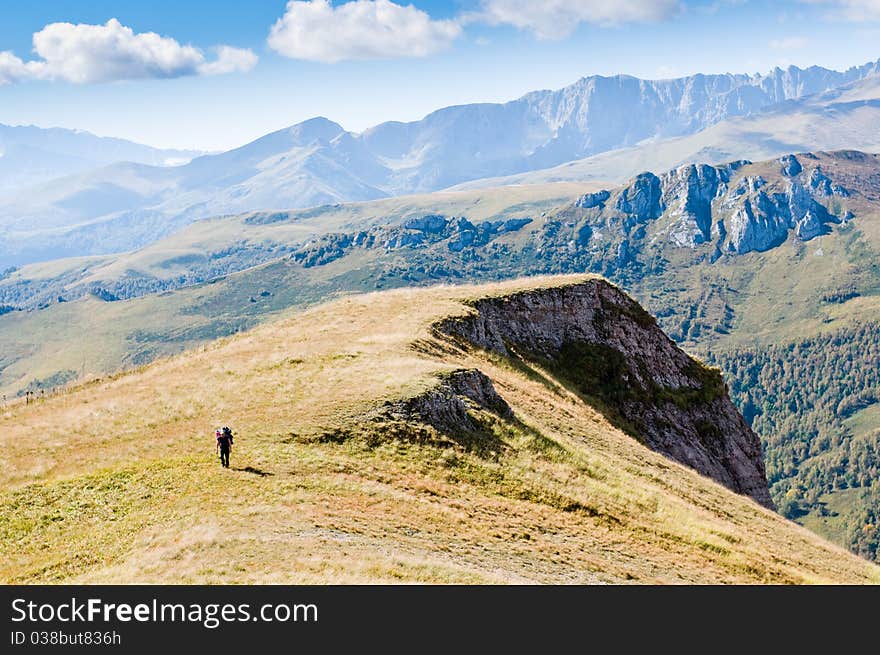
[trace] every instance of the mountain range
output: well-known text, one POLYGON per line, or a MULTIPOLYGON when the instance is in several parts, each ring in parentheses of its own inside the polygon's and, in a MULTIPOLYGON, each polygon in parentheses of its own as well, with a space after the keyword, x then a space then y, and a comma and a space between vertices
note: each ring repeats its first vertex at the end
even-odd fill
POLYGON ((765 75, 699 75, 671 80, 648 81, 628 76, 588 77, 558 91, 535 91, 509 103, 465 105, 441 109, 412 123, 386 122, 356 135, 325 118, 317 118, 271 134, 230 152, 198 157, 185 165, 169 168, 134 162, 116 163, 0 195, 0 267, 60 257, 109 253, 138 248, 197 220, 222 214, 311 206, 436 190, 484 178, 532 173, 563 164, 566 173, 541 172, 520 181, 598 178, 619 181, 644 168, 643 160, 672 166, 688 161, 717 162, 756 154, 774 156, 800 148, 789 147, 794 124, 803 135, 831 114, 839 122, 818 147, 869 149, 876 141, 876 120, 880 112, 877 79, 880 61, 839 72, 817 67, 776 69, 765 75))
POLYGON ((44 129, 33 126, 12 126, 0 124, 0 195, 6 194, 53 180, 60 177, 81 173, 104 166, 124 161, 160 167, 184 164, 203 153, 196 151, 154 148, 122 139, 96 136, 88 132, 58 128, 44 129))
POLYGON ((456 185, 456 189, 484 188, 501 185, 532 184, 565 181, 603 180, 621 182, 645 170, 667 170, 688 163, 720 163, 737 159, 757 161, 774 158, 789 153, 822 150, 855 149, 871 152, 880 152, 880 112, 880 76, 873 75, 862 80, 851 82, 824 92, 771 106, 752 114, 728 118, 693 134, 663 139, 650 139, 637 145, 616 149, 549 168, 507 176, 487 178, 456 185))
MULTIPOLYGON (((28 265, 0 274, 0 388, 11 396, 28 390, 48 393, 74 381, 130 369, 247 330, 289 312, 340 295, 401 287, 498 280, 549 273, 599 273, 625 287, 652 313, 669 336, 691 352, 721 367, 739 409, 763 440, 771 496, 780 511, 869 559, 876 559, 880 542, 880 499, 876 492, 880 427, 880 331, 880 159, 876 154, 841 151, 791 154, 760 162, 734 161, 719 165, 689 164, 667 171, 640 174, 618 186, 595 183, 528 185, 429 194, 298 210, 248 213, 199 221, 137 252, 28 265)), ((601 383, 606 359, 594 363, 601 383)))
MULTIPOLYGON (((141 390, 130 406, 131 416, 153 412, 163 361, 188 350, 180 362, 202 361, 198 379, 223 378, 230 370, 203 349, 234 359, 240 346, 251 352, 241 373, 262 400, 260 415, 288 405, 260 395, 266 385, 294 397, 308 353, 255 350, 248 329, 271 339, 274 319, 298 312, 280 342, 313 343, 333 324, 339 341, 315 360, 314 389, 334 384, 339 397, 349 397, 367 361, 392 363, 378 377, 401 380, 405 390, 379 394, 353 413, 284 413, 271 423, 255 417, 249 429, 267 438, 260 452, 271 459, 293 443, 367 443, 366 448, 392 448, 374 434, 354 434, 349 419, 389 421, 416 442, 433 431, 422 423, 433 414, 459 422, 440 439, 474 432, 462 417, 471 409, 510 437, 503 447, 520 454, 505 464, 531 466, 533 448, 556 448, 511 419, 497 396, 508 399, 518 421, 567 396, 565 411, 578 419, 559 428, 571 435, 597 410, 621 433, 753 498, 870 560, 880 560, 880 201, 880 75, 874 62, 842 73, 819 68, 776 70, 767 75, 698 75, 677 80, 645 81, 625 76, 586 78, 560 91, 537 91, 512 102, 445 108, 413 123, 385 123, 357 135, 322 117, 276 132, 229 152, 194 157, 75 133, 14 128, 20 143, 3 150, 7 189, 0 192, 0 390, 11 397, 38 392, 50 408, 27 429, 37 431, 54 417, 81 417, 80 398, 97 408, 91 389, 105 389, 113 402, 120 388, 141 390), (577 324, 555 323, 534 339, 519 329, 574 310, 539 280, 508 283, 501 301, 447 294, 443 289, 376 296, 300 312, 337 295, 560 274, 599 274, 623 288, 643 305, 577 306, 577 324), (719 368, 741 418, 726 405, 722 427, 717 413, 667 414, 717 400, 723 387, 714 372, 680 358, 656 334, 651 347, 666 352, 695 386, 665 383, 662 361, 632 363, 635 342, 608 351, 609 337, 634 333, 655 321, 676 344, 719 368), (477 312, 479 324, 450 331, 433 321, 460 300, 477 312), (414 350, 454 368, 428 378, 410 375, 414 350), (391 351, 372 333, 374 323, 387 330, 387 312, 406 324, 391 351), (517 304, 521 286, 536 290, 503 330, 492 322, 517 304), (363 310, 364 326, 346 334, 350 309, 375 302, 378 314, 363 310), (766 479, 758 475, 752 428, 761 440, 766 479), (584 321, 593 322, 600 344, 582 342, 584 321), (351 343, 377 343, 373 361, 351 343), (304 421, 315 430, 306 436, 286 426, 304 421), (549 393, 527 392, 520 374, 549 393), (683 433, 700 448, 680 448, 683 433)), ((196 405, 165 404, 170 444, 210 401, 192 380, 178 388, 180 398, 199 398, 196 405)), ((110 463, 134 425, 106 422, 93 409, 95 434, 114 433, 113 449, 75 444, 110 463)), ((47 459, 26 454, 33 471, 44 471, 47 459)), ((12 433, 23 416, 12 399, 12 433)), ((34 551, 35 580, 45 568, 34 551)), ((317 446, 316 458, 338 456, 317 446)), ((468 437, 461 448, 483 447, 468 437)), ((49 449, 65 442, 50 435, 49 449)))

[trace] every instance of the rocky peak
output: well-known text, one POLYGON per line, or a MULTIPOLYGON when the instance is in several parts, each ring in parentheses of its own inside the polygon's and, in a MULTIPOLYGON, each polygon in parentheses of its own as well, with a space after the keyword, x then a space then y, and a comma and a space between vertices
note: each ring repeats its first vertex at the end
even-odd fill
POLYGON ((841 223, 848 212, 839 210, 840 216, 833 213, 823 202, 834 195, 843 198, 849 197, 849 191, 842 186, 835 183, 816 165, 808 170, 796 156, 789 155, 780 159, 782 182, 774 193, 766 191, 763 177, 758 187, 751 180, 746 187, 738 186, 734 196, 726 198, 722 206, 733 209, 728 218, 728 240, 721 246, 727 252, 741 254, 751 251, 762 251, 782 243, 791 230, 799 240, 807 241, 828 231, 827 224, 841 223))
POLYGON ((722 205, 727 208, 736 206, 736 199, 740 197, 744 194, 754 194, 759 189, 766 185, 766 182, 762 176, 758 175, 747 175, 740 178, 726 196, 722 205))
POLYGON ((440 215, 431 214, 412 218, 404 222, 403 228, 434 234, 442 233, 450 221, 445 217, 440 215))
POLYGON ((604 202, 608 200, 611 194, 607 189, 592 193, 588 193, 582 196, 575 201, 575 206, 581 208, 587 209, 597 207, 604 208, 604 202))
POLYGON ((730 168, 691 164, 678 168, 664 175, 662 179, 663 193, 663 204, 670 208, 670 214, 675 220, 675 227, 670 236, 672 242, 680 246, 689 246, 709 241, 711 237, 712 217, 712 204, 716 197, 724 191, 729 180, 730 168))
POLYGON ((777 247, 792 235, 799 240, 807 241, 829 231, 831 225, 850 220, 854 213, 840 201, 850 197, 850 191, 823 168, 826 158, 841 158, 843 153, 786 155, 775 162, 777 167, 768 171, 768 164, 754 164, 745 160, 717 166, 688 164, 658 176, 648 172, 639 175, 629 184, 617 190, 586 194, 577 199, 564 214, 575 230, 570 243, 600 257, 613 267, 637 265, 645 237, 679 248, 695 249, 703 244, 714 244, 714 259, 726 254, 735 255, 777 247))
POLYGON ((801 173, 803 169, 799 161, 796 156, 791 153, 780 158, 781 170, 782 175, 789 177, 795 176, 801 173))
POLYGON ((651 172, 639 174, 632 183, 623 189, 617 200, 616 207, 619 211, 632 216, 639 222, 643 222, 656 219, 663 213, 661 180, 651 172))
POLYGON ((664 334, 652 317, 627 295, 603 279, 592 279, 578 284, 527 291, 503 297, 487 298, 475 301, 471 315, 446 319, 435 326, 436 331, 465 344, 545 368, 570 389, 582 395, 622 429, 651 448, 675 460, 768 507, 772 507, 763 464, 760 441, 731 402, 719 372, 689 357, 664 334))

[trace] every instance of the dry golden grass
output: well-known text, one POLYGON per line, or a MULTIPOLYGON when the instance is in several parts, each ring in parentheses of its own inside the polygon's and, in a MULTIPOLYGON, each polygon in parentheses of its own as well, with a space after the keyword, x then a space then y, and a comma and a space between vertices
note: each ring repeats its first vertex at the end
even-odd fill
POLYGON ((535 278, 480 287, 441 287, 403 290, 345 298, 118 377, 95 381, 29 407, 17 404, 0 416, 0 579, 6 582, 335 583, 389 582, 688 583, 880 583, 880 569, 646 448, 609 425, 602 415, 560 387, 528 375, 495 357, 461 353, 438 356, 413 347, 414 340, 431 340, 429 326, 443 316, 470 311, 462 300, 542 285, 575 283, 584 277, 535 278), (490 377, 526 428, 498 429, 505 451, 494 459, 460 449, 385 439, 376 443, 355 437, 338 444, 316 438, 330 429, 357 429, 364 415, 387 400, 409 396, 434 383, 438 371, 476 365, 490 377), (230 471, 222 469, 213 456, 213 427, 228 423, 239 433, 230 471))

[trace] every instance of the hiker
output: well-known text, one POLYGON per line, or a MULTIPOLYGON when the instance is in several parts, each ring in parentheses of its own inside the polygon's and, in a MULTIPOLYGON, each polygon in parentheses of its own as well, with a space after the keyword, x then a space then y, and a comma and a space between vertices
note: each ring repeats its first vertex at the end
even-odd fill
POLYGON ((229 468, 229 458, 231 449, 233 444, 233 434, 229 427, 223 427, 222 430, 219 429, 215 431, 216 443, 216 450, 219 455, 222 464, 224 468, 229 468))

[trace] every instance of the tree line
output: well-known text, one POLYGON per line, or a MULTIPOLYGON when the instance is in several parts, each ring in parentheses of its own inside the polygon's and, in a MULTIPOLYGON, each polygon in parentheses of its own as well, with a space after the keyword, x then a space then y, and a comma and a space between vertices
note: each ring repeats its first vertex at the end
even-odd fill
POLYGON ((783 345, 774 345, 759 349, 745 348, 711 354, 706 358, 724 371, 734 401, 762 440, 771 494, 781 513, 794 520, 808 513, 827 516, 828 511, 821 497, 829 493, 852 489, 850 511, 836 515, 835 522, 843 527, 851 550, 877 561, 880 535, 880 425, 864 430, 854 430, 847 419, 880 401, 880 324, 861 324, 832 333, 783 345))

